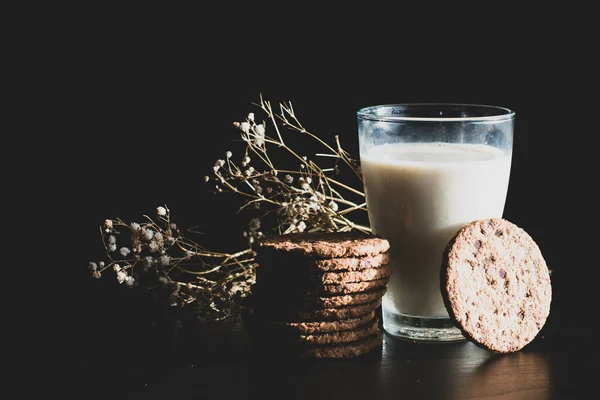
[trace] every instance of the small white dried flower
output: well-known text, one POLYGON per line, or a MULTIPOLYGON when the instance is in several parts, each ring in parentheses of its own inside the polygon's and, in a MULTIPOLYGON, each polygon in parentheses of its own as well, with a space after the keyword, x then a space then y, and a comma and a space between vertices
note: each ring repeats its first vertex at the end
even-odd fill
POLYGON ((165 254, 158 259, 159 266, 165 267, 169 265, 170 261, 170 256, 165 254))
POLYGON ((117 279, 119 283, 120 284, 121 284, 126 280, 128 276, 126 272, 120 271, 118 272, 117 273, 117 279))
POLYGON ((134 222, 130 224, 131 229, 135 232, 139 230, 140 230, 140 225, 138 223, 134 222))
POLYGON ((311 177, 306 177, 306 181, 309 185, 312 181, 311 177))
POLYGON ((265 132, 265 127, 261 124, 257 124, 254 129, 257 136, 264 136, 265 132))
POLYGON ((102 268, 106 265, 105 264, 104 261, 100 261, 99 263, 99 267, 102 268))
POLYGON ((158 251, 160 246, 159 245, 156 241, 153 240, 148 243, 148 248, 151 253, 154 253, 158 251))
POLYGON ((209 182, 210 178, 208 176, 204 176, 204 180, 205 182, 209 182))
POLYGON ((88 268, 92 271, 96 271, 97 269, 97 264, 95 262, 91 262, 88 264, 88 268))
POLYGON ((301 222, 297 225, 297 229, 299 232, 303 232, 306 228, 306 225, 304 221, 299 221, 301 222))
POLYGON ((251 121, 254 121, 254 113, 250 112, 248 115, 247 119, 251 121))
POLYGON ((130 287, 132 287, 134 283, 135 279, 131 276, 127 276, 125 279, 125 284, 130 287))
POLYGON ((247 133, 248 133, 250 128, 250 124, 247 122, 242 122, 239 127, 242 132, 247 133))
POLYGON ((104 223, 105 227, 109 229, 113 227, 113 221, 110 219, 106 219, 104 223))
POLYGON ((335 201, 331 200, 328 204, 328 206, 332 211, 337 212, 338 210, 338 205, 335 201))
POLYGON ((158 207, 157 208, 157 215, 161 216, 165 216, 167 214, 167 210, 164 207, 160 206, 158 207))
POLYGON ((245 156, 242 162, 245 164, 249 164, 251 161, 250 157, 246 156, 246 158, 245 156))
POLYGON ((227 151, 226 154, 226 158, 228 158, 228 159, 232 157, 232 155, 233 155, 231 151, 227 151))
POLYGON ((255 169, 251 166, 249 168, 244 171, 245 175, 250 176, 254 173, 255 169))
POLYGON ((155 240, 160 243, 160 241, 161 243, 164 239, 163 235, 159 232, 156 232, 154 236, 154 240, 155 240))
POLYGON ((308 190, 310 187, 310 185, 305 181, 300 183, 300 187, 304 190, 308 190))
POLYGON ((117 272, 121 271, 121 268, 119 264, 114 264, 113 269, 116 273, 117 272))
POLYGON ((130 254, 131 250, 130 249, 126 247, 122 247, 120 250, 120 254, 124 257, 125 257, 130 254))
POLYGON ((219 159, 215 162, 215 166, 216 165, 220 167, 223 167, 225 165, 225 161, 221 159, 219 159))
POLYGON ((101 275, 101 272, 99 271, 93 271, 92 276, 96 279, 100 279, 101 275))
POLYGON ((151 240, 154 236, 154 231, 151 229, 146 228, 145 230, 144 228, 142 232, 144 237, 147 240, 151 240))
POLYGON ((112 243, 114 244, 110 244, 107 248, 107 249, 109 252, 113 252, 116 251, 117 247, 116 244, 112 243))
POLYGON ((110 235, 108 238, 108 243, 111 244, 115 244, 116 242, 116 237, 114 235, 110 235))
POLYGON ((213 170, 216 174, 219 170, 221 168, 217 165, 214 165, 216 166, 213 166, 213 170))
POLYGON ((285 183, 289 185, 290 184, 292 184, 294 179, 293 177, 289 175, 285 175, 284 180, 285 183))

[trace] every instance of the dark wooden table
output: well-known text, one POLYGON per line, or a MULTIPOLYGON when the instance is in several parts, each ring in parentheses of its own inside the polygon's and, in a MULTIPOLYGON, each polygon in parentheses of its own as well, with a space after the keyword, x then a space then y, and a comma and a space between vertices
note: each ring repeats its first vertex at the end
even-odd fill
POLYGON ((219 326, 199 332, 184 332, 174 335, 134 323, 135 308, 120 301, 120 307, 96 307, 95 314, 77 335, 81 338, 75 352, 75 380, 69 380, 77 398, 184 399, 264 399, 397 399, 567 399, 592 398, 598 385, 598 351, 594 324, 583 307, 573 308, 581 299, 564 294, 562 302, 554 299, 550 316, 540 334, 521 351, 505 355, 495 354, 467 342, 451 344, 425 344, 408 342, 385 335, 382 349, 367 355, 347 360, 275 360, 256 353, 244 331, 219 326))

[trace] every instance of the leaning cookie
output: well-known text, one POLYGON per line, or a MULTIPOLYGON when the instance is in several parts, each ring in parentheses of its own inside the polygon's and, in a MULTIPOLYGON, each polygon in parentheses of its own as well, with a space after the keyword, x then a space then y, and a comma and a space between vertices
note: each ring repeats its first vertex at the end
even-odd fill
POLYGON ((461 228, 451 240, 443 253, 443 260, 440 278, 441 290, 447 310, 465 336, 474 343, 489 350, 501 353, 508 353, 518 351, 533 340, 544 325, 549 314, 552 294, 550 276, 546 263, 538 246, 528 233, 508 220, 493 218, 473 221, 461 228))

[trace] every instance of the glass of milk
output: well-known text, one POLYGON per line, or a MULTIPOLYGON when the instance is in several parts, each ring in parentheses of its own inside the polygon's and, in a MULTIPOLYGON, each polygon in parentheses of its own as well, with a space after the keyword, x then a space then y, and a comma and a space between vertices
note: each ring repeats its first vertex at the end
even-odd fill
POLYGON ((373 232, 389 240, 393 272, 382 303, 383 329, 391 335, 415 341, 436 342, 449 342, 465 339, 450 319, 443 302, 440 287, 440 277, 442 254, 449 241, 459 228, 472 220, 494 217, 502 218, 508 189, 511 164, 515 113, 510 109, 494 106, 462 104, 400 104, 380 105, 363 108, 357 112, 360 156, 370 226, 373 232))

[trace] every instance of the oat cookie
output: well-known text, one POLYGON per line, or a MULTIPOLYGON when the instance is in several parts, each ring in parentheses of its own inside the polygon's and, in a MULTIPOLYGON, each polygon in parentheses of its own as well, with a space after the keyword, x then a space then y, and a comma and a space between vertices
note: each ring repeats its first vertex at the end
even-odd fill
POLYGON ((322 333, 318 333, 307 335, 302 335, 298 336, 298 340, 302 342, 314 344, 336 344, 352 342, 364 338, 373 334, 378 330, 379 318, 375 318, 365 324, 350 330, 343 330, 332 332, 322 333))
POLYGON ((330 359, 352 358, 369 353, 381 347, 383 342, 383 338, 381 332, 377 331, 375 333, 365 338, 353 342, 341 344, 310 347, 300 351, 299 356, 303 358, 330 359))
POLYGON ((343 283, 321 285, 321 286, 308 292, 311 293, 341 294, 346 294, 369 290, 381 288, 385 288, 389 281, 389 277, 368 281, 359 282, 343 283))
POLYGON ((332 321, 293 322, 287 322, 273 323, 274 326, 280 325, 282 330, 302 335, 308 335, 340 331, 351 330, 357 328, 367 323, 375 318, 375 311, 371 311, 370 313, 355 318, 343 319, 332 321))
POLYGON ((312 309, 303 307, 297 308, 283 307, 276 305, 262 304, 256 307, 254 313, 258 320, 265 319, 273 321, 286 322, 293 321, 297 322, 312 321, 333 321, 359 317, 374 311, 381 305, 381 298, 374 301, 357 305, 353 305, 336 308, 312 309))
POLYGON ((526 231, 505 219, 492 218, 474 221, 461 228, 451 240, 444 252, 440 278, 442 294, 448 311, 467 338, 480 346, 499 353, 507 353, 520 350, 534 339, 544 325, 549 314, 552 294, 550 276, 546 263, 538 246, 526 231))
POLYGON ((260 265, 275 268, 282 268, 293 271, 305 271, 306 273, 324 271, 337 271, 344 270, 348 271, 361 270, 367 268, 376 268, 389 263, 390 255, 386 252, 370 256, 354 257, 328 258, 309 258, 303 255, 291 254, 281 252, 267 251, 257 255, 256 261, 260 265))
POLYGON ((297 273, 281 268, 268 270, 262 269, 263 265, 258 265, 256 278, 258 282, 274 287, 284 284, 291 290, 297 290, 302 289, 311 290, 317 290, 325 285, 331 285, 362 282, 386 279, 392 275, 391 265, 387 264, 376 268, 366 268, 361 270, 351 271, 338 271, 318 272, 309 273, 305 271, 297 273))
POLYGON ((314 308, 336 308, 345 306, 362 304, 371 302, 381 298, 385 295, 386 288, 382 287, 360 292, 336 295, 320 295, 298 294, 291 291, 286 292, 278 289, 272 290, 263 287, 259 283, 252 285, 252 292, 256 297, 257 302, 263 302, 276 301, 279 305, 307 307, 314 308))
POLYGON ((339 258, 373 256, 383 253, 389 250, 389 242, 385 239, 377 236, 354 231, 349 232, 317 232, 311 233, 305 232, 267 237, 263 239, 258 243, 257 252, 263 254, 269 251, 289 253, 314 258, 339 258))
POLYGON ((254 291, 254 286, 258 286, 264 282, 271 292, 276 293, 284 293, 288 295, 294 294, 299 295, 313 296, 330 295, 337 295, 350 294, 377 289, 386 288, 389 281, 389 277, 368 281, 331 284, 324 284, 321 282, 310 282, 305 284, 292 283, 285 279, 285 284, 280 281, 275 281, 267 278, 263 279, 258 283, 254 285, 252 291, 254 291))

